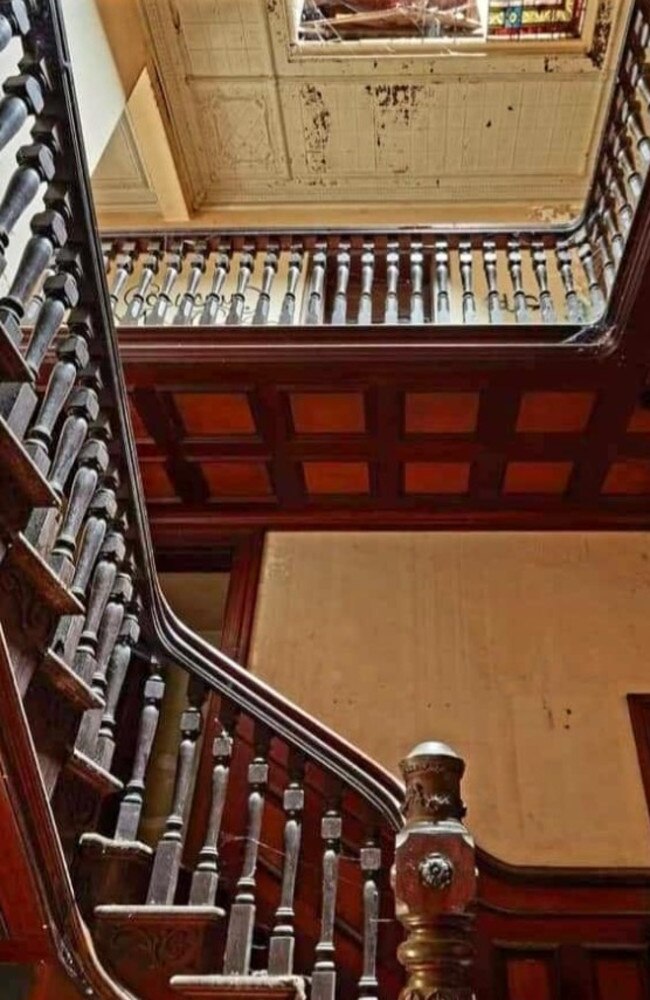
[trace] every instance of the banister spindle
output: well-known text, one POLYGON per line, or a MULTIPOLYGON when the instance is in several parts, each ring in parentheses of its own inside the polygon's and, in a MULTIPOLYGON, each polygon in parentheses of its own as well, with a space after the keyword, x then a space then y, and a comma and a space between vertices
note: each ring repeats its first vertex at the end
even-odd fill
POLYGON ((0 5, 0 51, 5 49, 13 37, 26 35, 29 31, 31 26, 26 5, 24 0, 5 0, 0 5))
POLYGON ((582 234, 582 240, 578 246, 578 256, 581 262, 587 281, 592 311, 592 320, 596 319, 603 313, 605 306, 605 297, 596 273, 592 249, 586 234, 582 234))
POLYGON ((144 256, 138 283, 132 293, 131 299, 127 306, 123 320, 124 324, 136 324, 142 315, 147 295, 153 281, 154 276, 159 272, 160 254, 156 252, 150 252, 144 256))
POLYGON ((634 212, 627 196, 627 191, 618 165, 612 159, 612 154, 608 151, 609 158, 605 176, 607 187, 615 207, 616 212, 623 234, 627 234, 631 226, 634 212))
POLYGON ((0 203, 0 274, 4 271, 6 265, 5 254, 14 227, 35 197, 42 183, 53 181, 55 169, 53 149, 45 142, 35 142, 21 147, 16 154, 17 168, 11 176, 0 203))
POLYGON ((66 505, 64 516, 49 558, 50 566, 67 585, 71 580, 73 575, 78 536, 100 479, 108 467, 109 457, 107 445, 104 441, 96 437, 85 443, 82 447, 66 505))
POLYGON ((435 270, 432 276, 433 304, 433 314, 436 322, 440 324, 448 324, 450 320, 449 269, 449 253, 448 244, 442 240, 435 243, 435 252, 433 261, 435 265, 435 270))
POLYGON ((637 168, 631 151, 628 137, 625 135, 618 134, 615 141, 614 150, 615 155, 620 165, 626 182, 633 196, 634 200, 638 200, 642 190, 643 184, 643 180, 637 168))
MULTIPOLYGON (((116 826, 115 841, 135 841, 137 837, 144 801, 145 781, 160 715, 160 706, 164 694, 165 684, 161 665, 156 656, 152 655, 149 661, 149 675, 143 687, 143 706, 140 719, 131 774, 121 801, 116 826)), ((196 718, 193 714, 190 721, 196 726, 196 718)))
POLYGON ((287 975, 293 973, 295 935, 294 930, 295 913, 294 908, 294 901, 301 842, 302 815, 304 807, 304 759, 292 753, 289 764, 289 783, 283 794, 283 807, 285 815, 284 840, 284 859, 280 902, 275 914, 275 921, 269 948, 268 970, 270 975, 287 975))
POLYGON ((514 308, 515 319, 517 323, 525 323, 529 321, 529 316, 525 292, 523 286, 522 259, 520 244, 516 241, 509 241, 507 251, 508 267, 513 288, 514 308))
POLYGON ((233 744, 239 710, 233 703, 227 703, 222 708, 220 715, 221 733, 213 740, 213 765, 210 806, 204 841, 198 856, 197 862, 192 878, 189 905, 199 905, 214 906, 219 880, 219 837, 226 800, 233 744))
POLYGON ((282 302, 279 320, 279 325, 292 325, 294 321, 297 289, 303 262, 303 254, 301 250, 292 250, 289 260, 286 287, 282 302))
POLYGON ((319 249, 314 252, 311 259, 311 271, 309 282, 305 320, 306 325, 317 325, 323 322, 324 298, 324 285, 327 255, 324 250, 319 249))
POLYGON ((459 263, 462 289, 463 289, 462 303, 463 315, 463 321, 467 324, 476 322, 476 306, 475 297, 473 289, 473 256, 471 243, 462 241, 459 245, 459 263))
POLYGON ((40 281, 38 282, 25 307, 23 322, 23 326, 33 326, 40 310, 45 300, 44 290, 47 279, 56 273, 56 268, 50 264, 44 271, 40 281))
POLYGON ((247 975, 250 971, 252 940, 256 909, 256 874, 266 790, 269 773, 267 758, 271 736, 265 728, 255 725, 255 755, 248 769, 248 810, 244 857, 242 871, 237 884, 234 902, 231 906, 223 966, 225 975, 247 975))
POLYGON ((266 325, 268 321, 270 308, 271 294, 273 284, 278 267, 278 255, 273 249, 266 253, 264 264, 262 283, 262 287, 259 294, 252 321, 253 325, 266 325))
POLYGON ((361 258, 361 281, 357 320, 358 325, 372 325, 372 320, 373 304, 372 299, 375 264, 375 259, 374 248, 371 246, 365 246, 361 258))
POLYGON ((83 679, 89 681, 94 670, 99 628, 110 594, 114 586, 118 568, 124 559, 126 552, 124 537, 121 531, 114 530, 108 532, 102 545, 92 577, 83 626, 74 658, 74 669, 83 679))
POLYGON ((568 246, 558 245, 556 249, 557 264, 564 289, 567 319, 572 323, 580 324, 584 323, 584 318, 582 306, 575 288, 572 268, 571 251, 568 246))
POLYGON ((223 288, 230 269, 230 261, 227 253, 220 251, 216 256, 211 291, 206 297, 199 321, 199 326, 212 326, 216 324, 220 307, 223 300, 223 288))
POLYGON ((497 251, 495 242, 487 241, 483 245, 483 254, 484 268, 488 291, 487 297, 488 313, 489 319, 491 324, 500 324, 502 321, 502 315, 499 297, 497 270, 497 251))
POLYGON ((117 513, 116 491, 119 481, 115 470, 109 467, 108 473, 104 480, 104 485, 98 489, 89 505, 89 516, 86 522, 79 547, 79 553, 71 586, 71 593, 83 601, 97 559, 108 530, 109 525, 114 521, 117 513))
POLYGON ((96 378, 88 378, 88 384, 74 388, 67 402, 65 419, 59 433, 56 448, 48 475, 48 479, 52 488, 57 494, 62 495, 69 476, 84 443, 90 426, 99 417, 98 372, 96 378))
POLYGON ((626 96, 622 113, 623 118, 642 161, 647 165, 650 161, 650 141, 644 130, 639 112, 638 104, 633 95, 628 92, 626 96))
POLYGON ((324 844, 322 867, 321 921, 319 940, 316 947, 316 959, 312 975, 311 1000, 334 1000, 336 992, 336 971, 334 938, 340 846, 342 833, 342 822, 338 802, 333 803, 322 818, 321 827, 321 834, 324 844))
POLYGON ((399 278, 399 265, 400 259, 399 250, 395 247, 390 245, 386 253, 386 289, 384 313, 384 323, 389 324, 397 324, 399 321, 399 300, 398 296, 399 278))
POLYGON ((331 325, 345 325, 347 318, 347 296, 350 274, 351 256, 349 250, 349 245, 341 246, 337 254, 337 281, 331 318, 331 325))
POLYGON ((110 292, 110 298, 113 316, 117 318, 117 310, 128 279, 133 274, 134 268, 134 250, 117 254, 114 276, 110 292))
POLYGON ((25 361, 33 376, 37 377, 45 356, 61 326, 67 311, 76 306, 79 300, 78 282, 80 274, 60 270, 45 279, 43 286, 43 301, 37 316, 25 356, 25 361))
POLYGON ((614 242, 607 222, 604 217, 604 213, 601 209, 596 225, 597 234, 596 236, 601 264, 601 268, 606 290, 609 295, 615 280, 617 258, 613 243, 614 242))
POLYGON ((202 277, 206 271, 207 261, 204 253, 196 253, 190 258, 189 274, 186 289, 181 298, 172 325, 189 325, 192 319, 199 285, 202 277))
POLYGON ((1 85, 5 95, 0 102, 0 151, 16 136, 30 115, 40 115, 44 107, 45 97, 43 84, 39 77, 39 66, 25 56, 18 65, 25 71, 10 77, 1 85))
POLYGON ((377 1000, 379 987, 377 977, 377 957, 379 921, 379 898, 378 877, 381 867, 381 849, 371 840, 360 850, 360 865, 363 877, 363 965, 358 994, 360 999, 377 1000))
POLYGON ((553 323, 557 320, 548 283, 548 273, 546 253, 543 243, 536 243, 531 246, 532 267, 538 285, 540 313, 543 323, 553 323))
POLYGON ((101 718, 94 754, 95 761, 107 771, 111 770, 116 744, 116 714, 127 671, 132 658, 133 650, 140 636, 140 625, 139 621, 142 611, 142 604, 138 595, 134 594, 126 607, 115 645, 112 651, 108 667, 108 680, 106 690, 106 702, 101 718))
POLYGON ((197 742, 201 729, 201 713, 196 705, 190 704, 189 708, 182 713, 180 724, 181 740, 178 751, 172 807, 156 849, 146 901, 148 905, 173 905, 181 864, 184 837, 185 815, 190 793, 193 775, 193 765, 197 742))
POLYGON ((410 258, 410 324, 424 324, 424 307, 423 292, 424 258, 421 242, 411 245, 410 258))
POLYGON ((182 256, 177 248, 166 255, 165 272, 160 290, 146 316, 145 321, 145 326, 160 326, 164 325, 167 313, 172 301, 174 285, 182 269, 182 256))
POLYGON ((236 290, 232 295, 228 314, 226 318, 226 325, 241 325, 244 315, 246 299, 246 294, 255 265, 255 259, 252 253, 248 252, 243 252, 240 256, 236 290))
POLYGON ((36 419, 26 436, 26 449, 41 470, 46 472, 50 465, 52 443, 55 425, 64 406, 73 389, 79 373, 85 368, 89 361, 89 350, 86 338, 77 333, 67 337, 59 346, 57 351, 58 359, 51 372, 36 419))

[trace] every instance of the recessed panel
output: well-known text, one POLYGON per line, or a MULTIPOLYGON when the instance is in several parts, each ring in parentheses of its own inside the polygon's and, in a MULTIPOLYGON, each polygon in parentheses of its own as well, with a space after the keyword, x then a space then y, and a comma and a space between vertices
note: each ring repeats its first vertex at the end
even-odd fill
POLYGON ((404 488, 406 493, 413 494, 461 494, 467 492, 469 483, 470 467, 469 463, 432 462, 412 462, 405 464, 404 473, 404 488))
POLYGON ((298 434, 323 433, 363 433, 365 429, 364 398, 362 393, 291 393, 289 398, 294 429, 298 434))
POLYGON ((593 407, 594 395, 588 392, 528 392, 523 395, 521 402, 516 428, 517 432, 541 432, 554 433, 581 432, 586 427, 593 407))
POLYGON ((556 996, 554 985, 552 958, 525 955, 508 955, 505 961, 505 976, 507 984, 507 1000, 555 1000, 556 996))
POLYGON ((355 494, 363 494, 369 492, 369 473, 367 464, 359 462, 324 462, 315 461, 303 463, 304 476, 307 493, 336 495, 355 494))
POLYGON ((211 496, 215 498, 225 497, 229 498, 238 497, 246 498, 255 497, 268 497, 271 493, 271 483, 266 465, 261 462, 207 462, 202 464, 202 470, 209 487, 211 496))
POLYGON ((161 462, 141 462, 140 467, 142 480, 146 499, 151 500, 172 499, 177 495, 168 475, 165 464, 161 462))
POLYGON ((562 494, 566 490, 572 467, 572 462, 522 462, 509 462, 506 472, 503 491, 507 494, 562 494))
POLYGON ((215 436, 229 434, 253 434, 256 429, 246 393, 178 393, 173 396, 187 434, 193 436, 215 436))
POLYGON ((407 434, 429 433, 433 434, 455 433, 462 434, 472 433, 476 427, 479 403, 479 394, 463 392, 412 392, 405 395, 405 430, 407 434))
POLYGON ((650 494, 650 460, 638 459, 624 459, 611 464, 603 487, 603 493, 608 494, 635 495, 643 495, 650 494))
POLYGON ((596 1000, 647 1000, 650 985, 647 972, 647 962, 642 954, 602 954, 594 959, 596 987, 596 1000))

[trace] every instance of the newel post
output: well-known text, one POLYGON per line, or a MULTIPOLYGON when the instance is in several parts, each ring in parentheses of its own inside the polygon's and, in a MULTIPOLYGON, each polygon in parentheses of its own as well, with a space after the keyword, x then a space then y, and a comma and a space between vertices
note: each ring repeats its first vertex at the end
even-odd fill
POLYGON ((460 783, 465 767, 464 761, 444 743, 428 742, 417 746, 400 764, 406 787, 404 807, 405 825, 397 838, 393 878, 397 916, 407 932, 405 939, 398 949, 398 958, 407 971, 407 982, 398 1000, 473 1000, 472 977, 473 950, 472 935, 473 916, 467 911, 476 896, 476 875, 473 840, 462 822, 465 811, 460 792, 460 783))

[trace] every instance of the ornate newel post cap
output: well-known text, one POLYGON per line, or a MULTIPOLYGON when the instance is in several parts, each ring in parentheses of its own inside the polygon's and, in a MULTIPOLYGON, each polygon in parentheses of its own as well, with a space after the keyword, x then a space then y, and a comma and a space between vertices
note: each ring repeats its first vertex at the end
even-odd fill
POLYGON ((461 796, 461 782, 465 769, 465 761, 452 749, 442 742, 428 741, 418 745, 399 763, 405 784, 404 808, 405 824, 397 837, 393 881, 395 894, 396 914, 406 930, 407 937, 398 950, 398 957, 407 970, 408 980, 399 1000, 471 1000, 473 995, 471 986, 473 950, 471 936, 472 917, 468 910, 476 895, 474 844, 462 821, 466 811, 461 796))

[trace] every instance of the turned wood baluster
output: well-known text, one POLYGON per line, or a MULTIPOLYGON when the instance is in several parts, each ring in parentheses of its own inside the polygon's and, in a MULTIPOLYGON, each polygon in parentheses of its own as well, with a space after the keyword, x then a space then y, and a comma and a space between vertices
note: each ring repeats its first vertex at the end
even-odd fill
POLYGON ((24 0, 5 0, 0 6, 0 51, 4 50, 12 38, 19 35, 24 36, 28 33, 31 27, 26 5, 24 0))
POLYGON ((122 322, 126 324, 136 324, 143 312, 147 296, 155 275, 159 272, 160 254, 152 251, 144 256, 142 268, 137 286, 133 289, 132 297, 128 305, 122 322))
POLYGON ((351 255, 348 246, 340 248, 337 254, 337 282, 332 312, 331 321, 331 325, 345 325, 347 318, 347 296, 350 274, 351 255))
POLYGON ((555 323, 556 317, 551 295, 548 284, 548 276, 546 252, 543 243, 532 244, 531 251, 532 265, 538 286, 539 294, 540 313, 543 323, 555 323))
POLYGON ((596 319, 601 315, 605 308, 605 298, 596 273, 592 250, 591 246, 586 237, 586 234, 581 234, 583 240, 578 246, 578 256, 581 262, 587 280, 592 310, 592 319, 596 319))
POLYGON ((446 242, 440 241, 435 243, 435 252, 433 260, 435 271, 432 277, 432 311, 436 323, 445 324, 450 322, 449 268, 449 250, 446 242))
POLYGON ((357 323, 360 325, 368 325, 372 324, 372 294, 373 290, 375 261, 374 250, 372 247, 365 247, 361 257, 361 284, 358 308, 357 323))
POLYGON ((55 268, 51 266, 46 268, 41 279, 38 283, 26 306, 23 321, 23 326, 33 326, 45 299, 44 291, 45 283, 49 277, 53 276, 56 272, 55 268))
POLYGON ((321 834, 324 844, 322 872, 321 923, 320 935, 316 950, 316 959, 312 975, 311 1000, 334 1000, 336 989, 336 975, 334 937, 340 844, 342 832, 342 821, 337 803, 323 815, 321 826, 321 834))
POLYGON ((114 530, 108 532, 101 547, 92 578, 86 608, 86 614, 81 634, 74 657, 74 668, 85 680, 89 680, 94 668, 97 649, 98 631, 111 592, 114 586, 118 568, 124 559, 126 551, 126 547, 123 535, 120 531, 114 530))
POLYGON ((66 418, 60 431, 55 452, 48 475, 49 484, 57 494, 62 495, 73 466, 86 439, 89 427, 99 416, 99 400, 96 388, 99 378, 91 380, 93 384, 74 388, 67 403, 66 418))
POLYGON ((143 706, 136 743, 132 772, 120 805, 115 833, 115 841, 132 841, 136 840, 144 802, 145 781, 160 714, 160 705, 164 694, 165 686, 161 665, 153 655, 150 659, 150 675, 145 683, 143 693, 143 706))
POLYGON ((566 311, 568 320, 573 323, 582 324, 584 320, 583 308, 575 289, 572 268, 571 252, 569 248, 565 246, 558 246, 556 249, 557 264, 564 288, 565 294, 566 311))
POLYGON ((423 277, 423 268, 424 258, 421 244, 414 244, 411 249, 410 256, 410 281, 411 285, 410 306, 410 320, 411 324, 424 324, 423 277))
POLYGON ((140 617, 142 613, 142 603, 137 593, 132 598, 125 611, 116 642, 110 658, 108 669, 108 681, 106 691, 106 703, 101 718, 94 755, 95 761, 107 771, 111 770, 116 744, 116 713, 127 672, 132 656, 133 649, 137 643, 140 635, 140 617))
POLYGON ((252 253, 248 252, 244 252, 240 256, 236 291, 232 294, 229 311, 226 320, 226 325, 240 325, 243 319, 245 307, 246 293, 255 264, 255 259, 252 253))
POLYGON ((77 541, 83 522, 98 486, 100 477, 107 471, 109 459, 107 443, 95 437, 84 444, 81 450, 76 470, 69 493, 64 516, 49 558, 50 565, 67 586, 73 577, 77 541))
POLYGON ((628 234, 633 218, 633 209, 627 197, 627 190, 618 165, 611 160, 612 154, 610 149, 607 153, 609 160, 605 175, 607 188, 612 198, 620 225, 624 234, 628 234))
POLYGON ((60 344, 57 352, 58 360, 51 371, 47 386, 35 421, 27 435, 25 448, 43 472, 50 467, 50 452, 53 440, 54 427, 67 399, 71 393, 79 373, 89 363, 89 351, 86 338, 77 334, 68 337, 60 344))
POLYGON ((293 972, 295 938, 294 925, 295 918, 294 901, 301 843, 302 815, 304 807, 304 791, 303 784, 305 763, 300 756, 294 754, 290 756, 289 769, 289 784, 283 793, 283 806, 286 818, 284 832, 284 862, 280 902, 275 914, 275 922, 270 942, 269 952, 268 971, 270 975, 287 975, 293 972))
POLYGON ((89 506, 89 516, 85 525, 79 549, 79 554, 71 587, 72 594, 83 601, 97 559, 108 530, 108 526, 114 521, 117 513, 117 504, 116 491, 120 481, 115 469, 110 467, 104 481, 104 485, 97 490, 89 506))
POLYGON ((24 249, 8 294, 0 299, 0 324, 15 344, 19 344, 21 339, 20 325, 24 316, 25 306, 35 288, 52 259, 55 250, 60 248, 66 243, 68 236, 66 221, 61 212, 49 210, 35 214, 30 223, 32 235, 27 242, 24 249))
POLYGON ((323 322, 324 304, 324 285, 327 256, 325 250, 317 250, 312 256, 305 322, 308 325, 317 325, 323 322))
POLYGON ((9 243, 10 235, 16 224, 35 197, 42 183, 52 181, 55 172, 54 157, 51 147, 41 142, 22 146, 16 154, 18 166, 9 180, 0 204, 0 274, 6 267, 5 252, 9 243))
POLYGON ((269 315, 272 286, 278 269, 278 257, 276 251, 269 251, 266 255, 264 265, 262 287, 259 294, 253 318, 253 325, 263 325, 267 324, 269 315))
POLYGON ((462 288, 463 290, 462 301, 463 319, 464 323, 474 323, 476 320, 476 306, 475 297, 473 289, 473 257, 471 244, 467 242, 459 243, 459 262, 462 288))
POLYGON ((79 299, 78 280, 80 275, 60 270, 46 278, 43 287, 43 301, 37 316, 25 356, 25 361, 33 376, 37 376, 45 356, 61 326, 67 311, 77 305, 79 299))
POLYGON ((379 891, 377 881, 381 865, 381 849, 371 840, 360 850, 360 866, 364 876, 363 893, 363 969, 359 984, 359 998, 377 1000, 379 987, 376 973, 379 919, 379 891))
POLYGON ((172 810, 167 819, 163 833, 156 849, 146 901, 148 905, 173 905, 182 858, 186 807, 189 799, 193 774, 193 765, 197 741, 201 728, 201 713, 193 703, 182 715, 180 724, 181 740, 179 747, 172 806, 172 810))
MULTIPOLYGON (((133 596, 132 567, 129 567, 130 572, 119 571, 103 614, 98 634, 97 648, 94 671, 91 680, 91 688, 104 701, 107 689, 107 673, 110 660, 118 638, 125 614, 126 606, 133 596)), ((98 736, 104 712, 103 708, 86 710, 82 719, 75 744, 76 748, 91 758, 96 755, 98 736)))
POLYGON ((25 71, 6 80, 1 87, 5 95, 0 102, 0 152, 13 137, 19 132, 29 115, 40 115, 44 107, 44 89, 37 62, 25 56, 19 63, 19 68, 25 71))
POLYGON ((219 310, 222 302, 222 294, 225 281, 230 269, 230 261, 227 253, 223 252, 219 252, 216 257, 215 266, 211 291, 206 297, 204 305, 199 321, 199 326, 211 326, 216 324, 219 310))
POLYGON ((641 193, 643 185, 642 177, 638 171, 630 149, 630 145, 628 137, 621 134, 617 135, 614 147, 614 153, 621 166, 623 175, 635 201, 637 200, 641 193))
POLYGON ((502 321, 502 314, 499 297, 497 270, 497 254, 496 243, 487 241, 483 245, 483 253, 484 269, 488 290, 487 300, 489 320, 491 324, 500 324, 502 321))
POLYGON ((182 295, 172 325, 190 325, 192 318, 199 285, 202 277, 206 270, 207 264, 205 253, 195 253, 190 260, 190 268, 186 290, 182 295))
POLYGON ((297 288, 302 267, 303 257, 302 251, 298 250, 293 250, 290 254, 287 277, 287 283, 282 303, 279 320, 279 325, 291 325, 294 321, 297 288))
POLYGON ((628 92, 625 101, 622 114, 625 124, 629 131, 636 148, 643 162, 646 164, 650 163, 650 140, 644 131, 639 113, 638 105, 633 95, 628 92))
POLYGON ((110 294, 113 316, 116 317, 118 307, 128 279, 132 275, 134 268, 134 248, 117 255, 115 272, 110 294))
POLYGON ((267 757, 270 741, 270 733, 256 725, 255 736, 255 756, 248 769, 249 796, 244 858, 242 872, 237 883, 235 899, 230 912, 223 970, 226 975, 249 974, 256 906, 255 901, 256 873, 264 807, 264 794, 268 781, 269 770, 267 757))
POLYGON ((168 309, 172 302, 172 295, 175 283, 182 270, 183 259, 180 250, 174 250, 167 255, 166 262, 166 269, 161 288, 152 307, 145 318, 145 325, 150 326, 160 326, 164 325, 168 309))
POLYGON ((601 209, 596 225, 597 233, 598 252, 600 256, 603 279, 607 293, 610 293, 614 283, 616 270, 616 255, 608 224, 604 217, 605 212, 601 209))
POLYGON ((398 296, 399 274, 399 250, 390 248, 386 254, 386 291, 384 311, 384 323, 397 324, 399 321, 399 301, 398 296))
POLYGON ((507 251, 508 267, 511 279, 513 290, 515 319, 517 323, 525 323, 529 321, 529 315, 523 283, 522 264, 522 259, 520 247, 518 241, 509 241, 507 251))
POLYGON ((220 713, 221 733, 214 739, 213 746, 214 765, 212 775, 211 800, 204 842, 198 856, 197 863, 193 874, 189 899, 190 905, 201 905, 214 906, 219 880, 219 839, 227 792, 234 733, 236 728, 239 709, 231 704, 226 704, 220 713))

